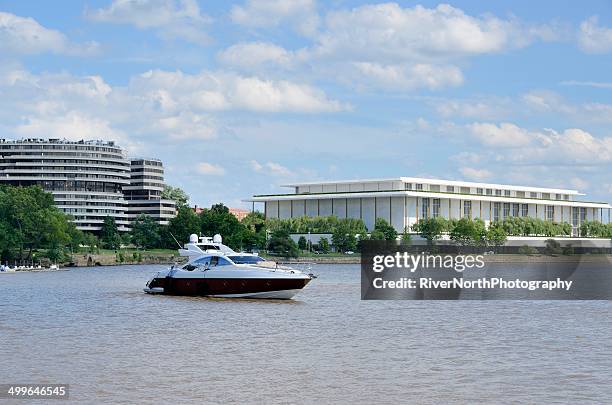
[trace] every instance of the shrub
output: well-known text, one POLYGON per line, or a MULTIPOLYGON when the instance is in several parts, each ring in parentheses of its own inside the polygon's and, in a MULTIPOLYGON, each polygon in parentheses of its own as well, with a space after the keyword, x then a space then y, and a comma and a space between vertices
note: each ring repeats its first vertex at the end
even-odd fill
POLYGON ((546 241, 546 245, 545 252, 550 255, 554 255, 562 253, 562 250, 559 242, 553 239, 547 239, 546 241))
POLYGON ((526 255, 533 255, 538 254, 538 250, 536 248, 526 245, 522 245, 524 246, 519 247, 518 252, 519 254, 526 255))

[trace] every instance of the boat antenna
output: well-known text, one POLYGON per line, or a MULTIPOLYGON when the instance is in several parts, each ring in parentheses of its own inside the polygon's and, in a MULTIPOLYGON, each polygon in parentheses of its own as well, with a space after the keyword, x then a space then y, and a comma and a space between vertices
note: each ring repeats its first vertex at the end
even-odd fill
POLYGON ((182 247, 178 241, 171 232, 169 232, 172 237, 178 246, 180 250, 181 248, 182 250, 182 247))

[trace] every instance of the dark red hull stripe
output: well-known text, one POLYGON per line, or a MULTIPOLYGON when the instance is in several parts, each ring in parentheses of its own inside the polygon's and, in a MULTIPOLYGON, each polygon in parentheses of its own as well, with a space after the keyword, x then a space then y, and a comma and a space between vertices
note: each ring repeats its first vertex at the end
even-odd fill
POLYGON ((307 285, 310 279, 207 279, 163 278, 156 278, 150 283, 149 288, 162 287, 165 294, 174 295, 203 296, 235 294, 244 294, 288 290, 301 289, 307 285))

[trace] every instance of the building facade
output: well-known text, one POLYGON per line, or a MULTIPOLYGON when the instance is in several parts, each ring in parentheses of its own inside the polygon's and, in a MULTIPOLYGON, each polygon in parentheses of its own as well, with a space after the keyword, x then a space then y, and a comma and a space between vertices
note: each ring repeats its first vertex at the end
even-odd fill
POLYGON ((285 185, 294 189, 292 193, 272 195, 256 195, 247 201, 264 203, 266 218, 288 218, 306 216, 323 216, 334 215, 340 218, 361 218, 369 230, 373 229, 376 218, 384 218, 399 232, 409 228, 423 218, 442 217, 449 219, 481 218, 487 226, 492 222, 511 217, 530 217, 557 222, 569 222, 576 236, 582 222, 597 220, 603 222, 610 221, 610 203, 581 201, 575 198, 584 195, 575 190, 506 185, 405 177, 401 178, 301 183, 285 185))
POLYGON ((163 163, 158 159, 146 158, 132 158, 130 161, 130 184, 123 187, 124 196, 127 202, 128 212, 128 220, 132 221, 142 214, 145 214, 153 218, 161 225, 167 225, 169 220, 176 215, 176 204, 174 201, 162 198, 162 192, 164 188, 164 172, 163 163))
MULTIPOLYGON (((33 139, 11 140, 0 139, 0 184, 19 186, 39 185, 46 191, 51 192, 59 209, 72 216, 77 228, 84 231, 99 231, 107 215, 114 218, 119 230, 127 232, 130 228, 130 216, 135 213, 124 193, 130 189, 133 182, 138 183, 138 178, 132 178, 131 162, 127 157, 124 150, 111 141, 72 141, 57 139, 33 139)), ((140 212, 149 213, 146 208, 140 212)))

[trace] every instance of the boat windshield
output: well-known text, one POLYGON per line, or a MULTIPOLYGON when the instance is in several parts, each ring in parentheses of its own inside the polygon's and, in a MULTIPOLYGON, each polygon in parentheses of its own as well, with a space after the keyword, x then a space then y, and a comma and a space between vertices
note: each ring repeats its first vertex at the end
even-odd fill
POLYGON ((231 256, 226 256, 230 259, 236 264, 254 264, 265 261, 266 260, 258 256, 252 255, 229 255, 231 256))

